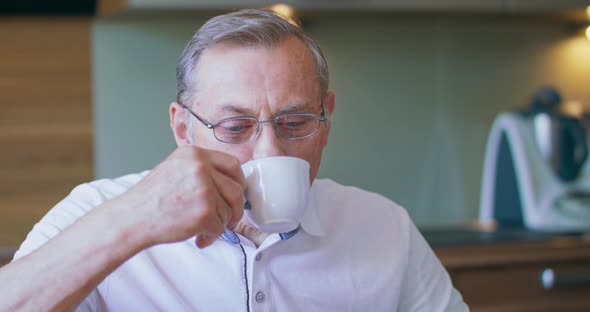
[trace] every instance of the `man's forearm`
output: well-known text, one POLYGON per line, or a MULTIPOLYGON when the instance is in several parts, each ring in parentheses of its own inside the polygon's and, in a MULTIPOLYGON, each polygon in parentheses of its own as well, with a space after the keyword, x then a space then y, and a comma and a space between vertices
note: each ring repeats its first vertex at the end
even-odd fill
POLYGON ((7 265, 0 269, 0 311, 70 310, 76 307, 104 278, 121 264, 145 247, 138 231, 132 231, 132 225, 128 224, 115 213, 116 205, 123 202, 112 201, 96 208, 46 244, 30 254, 7 265))

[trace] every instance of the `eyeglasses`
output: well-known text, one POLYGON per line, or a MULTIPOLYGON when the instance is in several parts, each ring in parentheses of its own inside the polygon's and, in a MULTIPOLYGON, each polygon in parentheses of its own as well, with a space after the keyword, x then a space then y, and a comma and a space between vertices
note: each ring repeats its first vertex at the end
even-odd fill
POLYGON ((239 144, 247 142, 255 138, 260 131, 260 125, 264 123, 272 123, 275 131, 279 136, 289 140, 296 140, 308 138, 316 134, 319 130, 320 124, 326 120, 323 104, 321 105, 322 110, 320 115, 309 113, 297 113, 280 115, 271 120, 259 120, 255 117, 251 116, 244 116, 225 118, 214 124, 207 122, 196 114, 189 108, 185 104, 180 104, 186 109, 198 120, 209 129, 213 130, 213 134, 218 141, 231 144, 239 144))

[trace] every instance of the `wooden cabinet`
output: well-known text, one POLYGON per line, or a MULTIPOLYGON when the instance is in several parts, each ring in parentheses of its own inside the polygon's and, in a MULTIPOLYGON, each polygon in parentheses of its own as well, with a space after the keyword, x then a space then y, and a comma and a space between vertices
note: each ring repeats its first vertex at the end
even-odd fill
POLYGON ((0 145, 2 149, 0 153, 0 257, 5 247, 18 246, 37 221, 54 205, 69 193, 74 186, 93 179, 93 141, 90 63, 90 17, 1 17, 0 22, 0 145))
POLYGON ((449 272, 455 286, 461 293, 472 311, 539 311, 590 311, 590 282, 587 277, 590 273, 590 240, 578 237, 568 237, 532 242, 501 243, 464 247, 447 247, 435 248, 435 251, 449 272), (556 285, 551 289, 546 289, 542 286, 541 275, 546 268, 553 269, 556 285), (560 280, 564 278, 569 282, 561 284, 560 280))

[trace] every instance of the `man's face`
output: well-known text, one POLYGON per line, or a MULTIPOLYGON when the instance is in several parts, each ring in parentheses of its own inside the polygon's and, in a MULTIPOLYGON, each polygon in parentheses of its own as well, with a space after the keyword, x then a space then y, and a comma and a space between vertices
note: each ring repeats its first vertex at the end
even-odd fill
MULTIPOLYGON (((242 47, 232 44, 221 43, 207 49, 201 56, 196 74, 197 93, 193 98, 193 102, 188 104, 197 115, 214 125, 221 119, 237 116, 254 116, 261 120, 269 120, 284 113, 312 113, 320 115, 322 99, 320 95, 319 84, 315 74, 315 66, 311 54, 300 40, 294 38, 284 41, 276 48, 256 47, 242 47)), ((325 122, 321 124, 318 133, 308 138, 297 140, 284 139, 277 134, 270 123, 262 124, 258 136, 249 142, 238 144, 229 144, 220 142, 214 137, 213 132, 194 119, 194 145, 204 148, 221 151, 235 156, 243 163, 254 159, 273 156, 291 156, 304 159, 312 165, 310 174, 312 182, 319 168, 322 151, 328 142, 329 129, 325 122)), ((334 107, 334 97, 331 92, 324 100, 326 114, 331 115, 334 107)))

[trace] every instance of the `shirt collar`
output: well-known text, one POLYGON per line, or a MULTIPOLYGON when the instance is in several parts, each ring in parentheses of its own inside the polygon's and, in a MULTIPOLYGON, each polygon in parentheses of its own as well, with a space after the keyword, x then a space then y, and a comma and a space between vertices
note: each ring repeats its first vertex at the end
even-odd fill
MULTIPOLYGON (((228 243, 235 245, 242 243, 238 235, 234 232, 233 231, 226 228, 220 237, 228 243)), ((300 226, 295 229, 289 232, 284 233, 280 233, 278 234, 281 240, 287 240, 289 239, 299 232, 301 228, 301 226, 300 226)))
MULTIPOLYGON (((314 182, 311 187, 308 204, 308 208, 302 219, 300 226, 294 230, 286 233, 279 233, 280 238, 283 240, 288 240, 296 234, 302 229, 310 235, 320 237, 325 235, 324 229, 318 214, 319 203, 318 202, 319 193, 317 184, 314 182)), ((233 244, 239 244, 240 242, 239 236, 228 228, 221 236, 226 242, 233 244)))
POLYGON ((319 217, 318 211, 320 207, 319 199, 320 193, 318 189, 319 187, 316 179, 312 185, 311 188, 309 197, 308 208, 302 219, 301 223, 301 227, 304 231, 313 236, 318 236, 320 237, 325 235, 324 227, 319 217))

